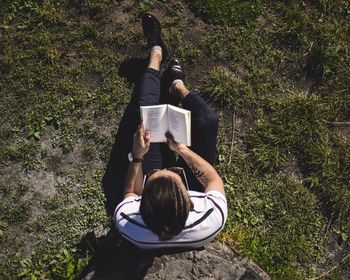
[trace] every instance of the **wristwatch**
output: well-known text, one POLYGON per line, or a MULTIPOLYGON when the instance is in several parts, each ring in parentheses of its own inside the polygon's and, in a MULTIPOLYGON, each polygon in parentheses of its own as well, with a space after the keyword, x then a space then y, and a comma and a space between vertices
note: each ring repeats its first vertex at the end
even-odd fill
POLYGON ((138 163, 136 162, 141 162, 142 160, 142 158, 138 158, 134 157, 133 153, 131 152, 129 153, 128 154, 128 158, 129 162, 134 162, 138 163))

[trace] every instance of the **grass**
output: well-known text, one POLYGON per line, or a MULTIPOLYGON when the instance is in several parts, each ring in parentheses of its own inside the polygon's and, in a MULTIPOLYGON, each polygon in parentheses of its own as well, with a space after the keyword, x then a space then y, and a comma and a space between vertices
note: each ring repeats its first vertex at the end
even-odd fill
POLYGON ((25 201, 22 199, 23 195, 27 192, 28 186, 20 182, 15 190, 15 191, 10 188, 6 185, 1 185, 1 193, 2 197, 7 197, 7 202, 2 204, 1 205, 0 214, 1 212, 1 219, 3 227, 6 228, 11 225, 21 225, 25 223, 28 219, 31 213, 31 206, 29 201, 25 201), (16 205, 16 208, 11 207, 12 205, 16 205))
POLYGON ((18 0, 0 2, 0 116, 2 120, 0 127, 0 204, 1 279, 38 278, 73 279, 85 268, 91 256, 77 250, 77 245, 89 231, 100 237, 110 225, 111 219, 106 214, 101 183, 120 118, 134 86, 118 75, 118 68, 127 58, 144 54, 145 43, 138 17, 147 11, 161 16, 163 34, 171 55, 179 58, 185 65, 188 85, 198 88, 216 109, 220 122, 218 144, 217 168, 224 178, 229 204, 229 219, 226 227, 218 239, 253 259, 275 279, 303 279, 317 276, 331 268, 337 266, 325 279, 346 279, 349 263, 337 261, 348 253, 350 225, 350 145, 348 124, 350 113, 349 83, 350 61, 348 28, 350 7, 347 1, 218 1, 125 1, 121 3, 106 1, 58 1, 18 0), (338 240, 338 251, 329 247, 330 240, 338 240))
POLYGON ((277 178, 267 174, 264 178, 230 173, 232 174, 225 177, 225 185, 230 197, 230 209, 231 214, 226 231, 229 235, 224 234, 224 241, 229 241, 231 231, 235 232, 238 228, 241 232, 240 240, 234 245, 246 254, 251 256, 259 263, 264 265, 265 269, 273 271, 273 276, 277 279, 305 279, 305 275, 297 266, 309 264, 317 260, 321 253, 319 246, 324 228, 324 219, 320 213, 315 195, 295 180, 285 175, 279 175, 277 178))
MULTIPOLYGON (((329 17, 319 11, 320 7, 306 4, 304 8, 292 3, 265 6, 264 21, 256 22, 256 28, 228 29, 217 26, 215 35, 209 37, 206 41, 210 54, 214 55, 221 65, 212 69, 204 79, 203 91, 220 105, 235 111, 232 120, 227 116, 223 117, 221 130, 225 130, 219 151, 219 160, 224 172, 230 174, 227 184, 239 190, 232 195, 232 217, 221 239, 239 248, 267 269, 274 279, 304 279, 316 272, 316 264, 324 252, 324 235, 330 236, 326 229, 327 223, 332 223, 333 229, 343 244, 347 244, 349 228, 349 179, 347 151, 349 143, 348 135, 329 129, 332 121, 346 121, 348 117, 347 77, 349 56, 344 53, 349 47, 348 39, 343 37, 348 21, 341 28, 337 23, 345 12, 338 6, 339 14, 326 10, 334 20, 335 24, 315 19, 329 17), (286 205, 286 210, 277 208, 275 204, 265 203, 275 213, 259 226, 260 221, 264 220, 264 209, 255 208, 261 201, 266 202, 275 198, 286 205), (258 189, 269 177, 268 186, 280 186, 281 175, 293 178, 283 182, 279 194, 270 189, 265 197, 258 189), (288 192, 287 186, 291 186, 300 197, 294 198, 288 192), (337 35, 329 33, 333 27, 337 28, 337 35), (309 217, 309 221, 304 226, 300 223, 309 217), (226 172, 228 162, 232 166, 226 172), (303 190, 302 195, 295 188, 303 190), (310 14, 304 12, 306 6, 310 14), (230 139, 224 138, 231 134, 230 139), (305 210, 301 205, 307 205, 305 210)), ((337 277, 342 280, 346 270, 339 265, 337 277)))
POLYGON ((189 1, 190 5, 195 12, 212 23, 224 25, 249 24, 255 20, 260 15, 261 9, 261 2, 255 0, 242 2, 234 0, 227 1, 217 0, 212 0, 208 1, 189 1))

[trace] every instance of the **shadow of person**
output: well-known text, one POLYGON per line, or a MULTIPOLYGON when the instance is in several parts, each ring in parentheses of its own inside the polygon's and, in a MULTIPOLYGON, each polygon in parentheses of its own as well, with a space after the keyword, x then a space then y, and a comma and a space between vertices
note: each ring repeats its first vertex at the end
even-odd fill
POLYGON ((118 73, 122 77, 126 78, 130 84, 136 84, 130 102, 127 107, 120 122, 118 132, 117 132, 105 173, 102 182, 102 186, 105 196, 105 206, 108 214, 112 216, 116 207, 123 198, 123 189, 128 167, 128 161, 127 154, 132 150, 132 141, 133 133, 135 132, 140 120, 139 118, 133 119, 128 119, 128 111, 132 110, 133 111, 139 109, 134 107, 133 100, 136 96, 141 76, 144 73, 147 66, 147 59, 137 58, 132 58, 121 63, 118 73))
MULTIPOLYGON (((113 224, 108 233, 104 236, 96 238, 94 233, 87 234, 82 240, 79 246, 82 252, 89 251, 93 256, 87 268, 82 274, 80 278, 85 279, 143 279, 148 269, 153 263, 155 256, 183 251, 183 249, 169 250, 146 251, 139 249, 121 237, 113 224)), ((123 191, 129 163, 127 154, 132 150, 133 135, 141 121, 137 99, 142 75, 145 73, 148 63, 148 58, 144 59, 140 58, 132 58, 121 63, 118 73, 122 77, 126 78, 129 83, 135 85, 133 93, 121 119, 115 138, 102 182, 102 187, 105 197, 105 207, 108 214, 112 217, 116 207, 123 199, 123 191)), ((176 159, 174 153, 170 151, 165 142, 164 145, 151 146, 150 149, 159 147, 161 154, 168 159, 161 164, 165 167, 173 166, 176 159)), ((168 81, 164 81, 168 75, 163 75, 161 81, 161 86, 160 103, 169 103, 168 81)))
POLYGON ((124 61, 121 64, 118 71, 119 76, 126 78, 129 83, 133 83, 135 84, 139 81, 142 74, 143 74, 147 67, 148 62, 148 58, 141 58, 135 57, 124 61))
MULTIPOLYGON (((105 206, 108 214, 112 216, 116 207, 123 198, 123 189, 129 163, 127 155, 132 149, 132 143, 133 135, 141 121, 139 110, 138 102, 136 102, 142 75, 145 73, 148 63, 148 58, 131 58, 121 63, 118 73, 122 77, 126 78, 130 84, 135 84, 134 90, 130 101, 125 110, 118 129, 104 176, 102 182, 102 186, 105 196, 105 206)), ((160 104, 168 104, 179 105, 170 96, 168 91, 170 82, 169 77, 166 73, 168 71, 164 71, 164 75, 161 75, 160 104)), ((176 159, 174 153, 168 148, 166 143, 156 146, 152 144, 150 149, 159 149, 159 151, 163 156, 163 168, 174 166, 176 159)))
POLYGON ((143 279, 147 272, 149 267, 152 266, 154 259, 154 253, 139 249, 126 241, 119 239, 115 231, 117 231, 112 229, 104 236, 97 238, 93 232, 87 233, 77 247, 83 256, 89 251, 93 256, 85 270, 80 274, 79 279, 119 279, 117 280, 143 279))
MULTIPOLYGON (((90 253, 93 256, 88 266, 80 275, 79 279, 142 279, 150 265, 152 265, 154 257, 150 254, 137 248, 121 238, 113 223, 107 234, 98 238, 92 232, 83 237, 78 247, 82 254, 90 253)), ((133 135, 137 128, 140 122, 140 117, 130 118, 130 115, 135 116, 140 116, 134 112, 139 111, 134 100, 138 92, 139 83, 143 74, 146 70, 148 59, 136 58, 131 58, 121 63, 118 72, 120 76, 126 78, 129 83, 135 85, 133 93, 121 119, 115 138, 102 182, 102 187, 105 197, 105 207, 108 215, 112 217, 116 206, 123 200, 123 189, 129 163, 127 155, 131 151, 133 135)))

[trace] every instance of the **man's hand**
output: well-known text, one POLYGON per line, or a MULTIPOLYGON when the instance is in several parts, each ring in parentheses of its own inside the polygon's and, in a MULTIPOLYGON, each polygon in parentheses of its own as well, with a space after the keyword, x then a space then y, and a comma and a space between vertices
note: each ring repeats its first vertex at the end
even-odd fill
POLYGON ((166 132, 167 142, 170 149, 177 153, 179 153, 180 149, 186 147, 186 145, 179 143, 175 141, 173 136, 170 132, 166 132))
POLYGON ((132 152, 135 158, 143 158, 144 155, 148 152, 150 145, 151 139, 151 135, 149 130, 144 130, 144 126, 142 122, 138 127, 136 133, 134 134, 133 141, 133 145, 132 152))
POLYGON ((209 191, 214 190, 218 191, 225 195, 224 186, 222 180, 212 165, 205 160, 185 145, 175 141, 173 135, 167 131, 166 135, 169 148, 174 151, 180 156, 181 156, 193 173, 197 180, 203 185, 205 193, 209 191))

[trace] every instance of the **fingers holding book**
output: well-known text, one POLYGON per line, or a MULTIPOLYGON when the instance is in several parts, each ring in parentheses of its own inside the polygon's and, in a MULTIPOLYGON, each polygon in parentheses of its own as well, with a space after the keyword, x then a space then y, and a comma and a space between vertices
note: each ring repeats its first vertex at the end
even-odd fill
POLYGON ((141 121, 141 123, 137 129, 133 139, 133 146, 132 150, 133 154, 136 158, 142 158, 148 151, 150 146, 151 140, 151 134, 149 130, 145 130, 144 125, 141 121))
MULTIPOLYGON (((146 130, 144 126, 143 122, 141 122, 136 131, 133 138, 133 146, 132 151, 133 155, 137 158, 143 158, 143 157, 149 150, 152 138, 151 139, 151 134, 150 130, 146 130)), ((174 151, 178 153, 179 151, 182 147, 186 147, 186 145, 179 142, 175 141, 174 137, 168 130, 165 134, 169 148, 174 151)))
POLYGON ((186 145, 180 143, 175 141, 174 137, 168 130, 165 134, 169 148, 174 151, 177 152, 179 151, 181 147, 186 147, 186 145))

